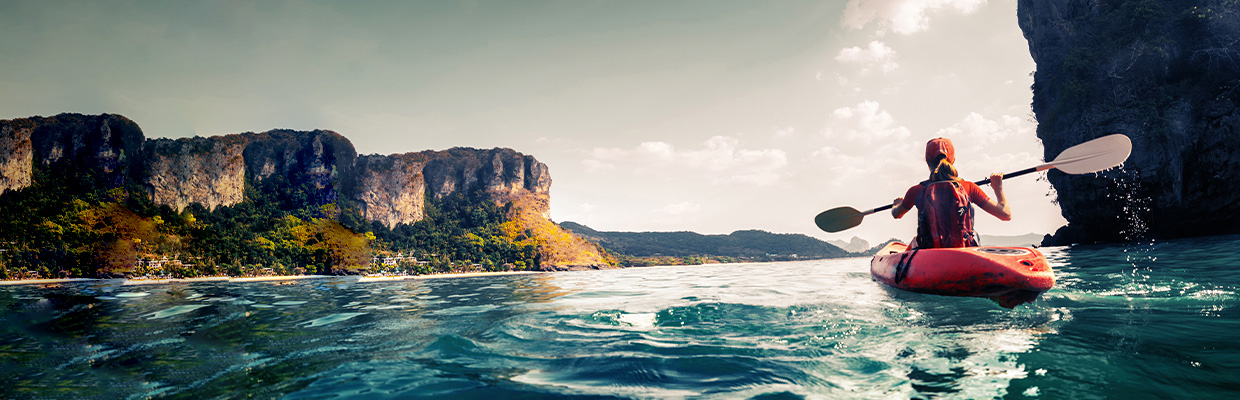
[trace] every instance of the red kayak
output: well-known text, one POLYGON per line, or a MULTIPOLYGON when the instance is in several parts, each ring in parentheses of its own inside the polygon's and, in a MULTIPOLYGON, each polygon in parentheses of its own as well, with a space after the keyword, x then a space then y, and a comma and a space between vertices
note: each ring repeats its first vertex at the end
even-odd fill
POLYGON ((1031 302, 1054 285, 1054 275, 1043 254, 1035 249, 1016 247, 976 247, 958 248, 908 249, 908 245, 898 242, 892 242, 879 251, 873 258, 871 264, 871 275, 880 282, 895 288, 921 293, 954 296, 983 297, 992 299, 1004 307, 1011 308, 1021 304, 1031 302))

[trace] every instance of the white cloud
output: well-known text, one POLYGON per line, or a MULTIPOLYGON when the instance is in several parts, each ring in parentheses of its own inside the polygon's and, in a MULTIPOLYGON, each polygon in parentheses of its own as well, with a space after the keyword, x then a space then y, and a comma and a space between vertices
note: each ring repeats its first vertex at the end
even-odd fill
POLYGON ((881 109, 880 104, 874 101, 864 101, 853 107, 838 108, 833 111, 831 120, 826 130, 828 139, 838 140, 843 139, 864 144, 898 141, 905 141, 911 136, 908 128, 898 124, 892 116, 886 111, 881 109))
POLYGON ((837 81, 840 86, 842 86, 846 87, 850 85, 851 81, 847 78, 841 75, 837 74, 837 81))
POLYGON ((676 156, 675 151, 670 144, 663 142, 643 142, 638 146, 637 153, 660 160, 673 160, 676 156))
POLYGON ((883 42, 877 41, 872 41, 864 48, 855 46, 842 49, 835 58, 836 61, 848 64, 859 64, 864 66, 862 73, 867 73, 871 66, 878 65, 884 73, 889 73, 897 69, 900 66, 894 61, 896 53, 893 49, 887 46, 883 42))
POLYGON ((1009 172, 1015 169, 1030 167, 1041 163, 1040 149, 1034 133, 1036 128, 1033 123, 1014 116, 1003 115, 993 120, 975 112, 969 114, 953 125, 936 131, 936 136, 951 138, 960 158, 957 166, 961 169, 962 174, 969 175, 972 180, 992 172, 1009 172))
POLYGON ((928 29, 930 24, 930 13, 950 10, 964 14, 970 14, 976 11, 986 4, 986 0, 850 0, 845 8, 842 23, 846 27, 853 29, 862 29, 874 22, 878 26, 876 32, 879 36, 883 36, 888 29, 896 33, 907 35, 928 29))
POLYGON ((632 150, 609 148, 595 148, 582 163, 591 171, 621 168, 640 174, 658 173, 668 177, 675 177, 687 179, 705 179, 716 184, 736 183, 761 186, 773 184, 779 180, 788 162, 786 153, 779 149, 743 149, 736 138, 724 136, 715 136, 705 141, 702 149, 688 150, 678 150, 668 143, 655 141, 641 143, 632 150))
POLYGON ((989 144, 1004 143, 1013 138, 1019 138, 1030 137, 1034 135, 1034 127, 1029 123, 1016 117, 1005 115, 1001 116, 996 120, 990 120, 978 113, 972 112, 958 122, 949 127, 941 129, 935 133, 939 136, 951 138, 955 141, 959 138, 963 143, 968 143, 972 146, 980 146, 989 144))

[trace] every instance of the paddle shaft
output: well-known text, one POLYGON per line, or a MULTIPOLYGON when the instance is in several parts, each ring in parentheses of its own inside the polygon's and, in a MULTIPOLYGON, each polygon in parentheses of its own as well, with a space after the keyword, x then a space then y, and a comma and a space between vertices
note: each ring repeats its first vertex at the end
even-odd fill
MULTIPOLYGON (((1048 164, 1038 166, 1032 167, 1003 175, 1003 179, 1008 179, 1017 177, 1031 173, 1046 170, 1054 167, 1048 164)), ((986 185, 990 184, 989 178, 973 182, 978 185, 986 185)))
MULTIPOLYGON (((1004 174, 1003 178, 1006 179, 1013 178, 1035 172, 1049 169, 1054 167, 1051 165, 1044 164, 1044 165, 1037 166, 1010 173, 1004 174)), ((895 204, 889 204, 884 206, 861 212, 862 215, 868 215, 893 208, 895 204)), ((973 182, 979 186, 991 184, 989 178, 981 180, 973 182)))

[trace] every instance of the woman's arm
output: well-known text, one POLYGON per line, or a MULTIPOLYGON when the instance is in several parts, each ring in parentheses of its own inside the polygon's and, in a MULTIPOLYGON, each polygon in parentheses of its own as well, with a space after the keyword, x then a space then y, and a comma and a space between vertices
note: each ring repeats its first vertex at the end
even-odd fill
POLYGON ((903 198, 896 198, 893 202, 892 213, 893 217, 897 219, 902 218, 910 209, 903 206, 903 198))
POLYGON ((980 208, 1003 221, 1010 221, 1012 216, 1011 211, 1006 201, 1005 195, 1003 191, 1002 184, 1003 174, 995 173, 990 176, 991 187, 995 194, 995 199, 984 202, 979 204, 980 208))

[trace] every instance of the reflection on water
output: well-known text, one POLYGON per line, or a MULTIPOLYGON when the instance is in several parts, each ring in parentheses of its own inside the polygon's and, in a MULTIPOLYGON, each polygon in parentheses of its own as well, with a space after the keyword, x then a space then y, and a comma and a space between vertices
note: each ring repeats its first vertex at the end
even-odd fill
POLYGON ((1240 349, 1233 339, 1240 328, 1236 307, 1240 285, 1236 258, 1226 251, 1238 240, 1232 237, 1131 245, 1043 249, 1057 271, 1058 286, 1030 305, 1007 311, 984 299, 933 296, 893 290, 869 279, 867 258, 804 262, 656 268, 446 279, 370 282, 341 278, 282 282, 205 282, 130 287, 107 281, 0 289, 0 370, 10 381, 0 389, 2 398, 221 398, 437 397, 496 398, 550 397, 695 398, 1088 398, 1092 397, 1177 398, 1223 397, 1240 385, 1240 349))

